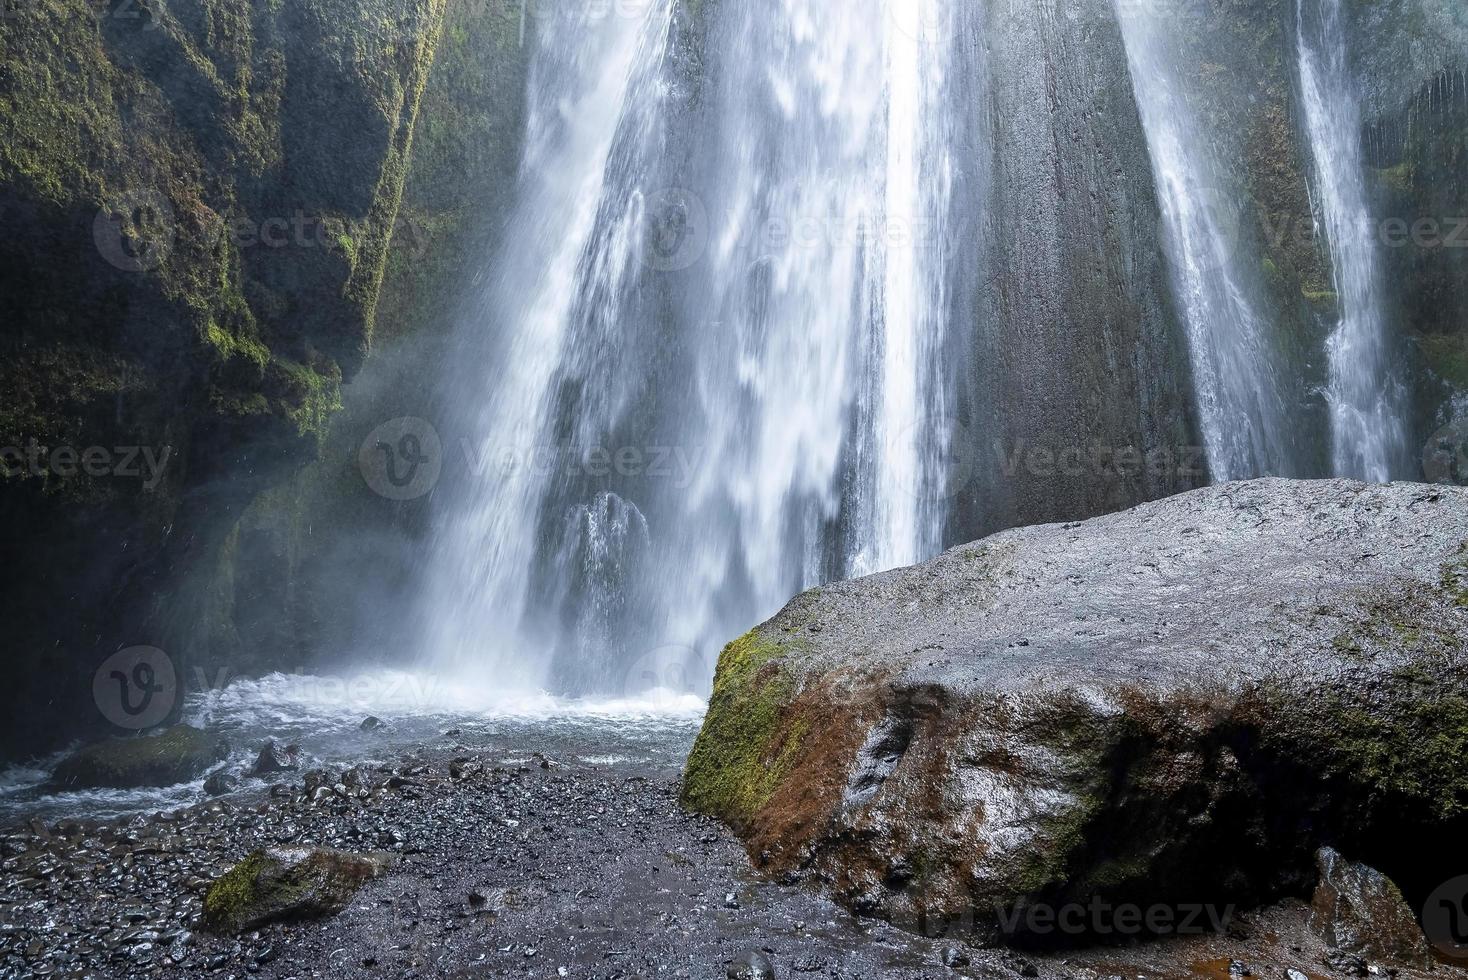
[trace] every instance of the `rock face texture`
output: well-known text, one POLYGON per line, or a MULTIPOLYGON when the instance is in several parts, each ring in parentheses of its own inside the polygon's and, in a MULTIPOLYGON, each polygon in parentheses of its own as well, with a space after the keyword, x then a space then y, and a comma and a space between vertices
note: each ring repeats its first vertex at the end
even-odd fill
POLYGON ((1468 791, 1460 762, 1468 743, 1468 489, 1269 480, 1221 485, 1083 523, 1016 529, 949 552, 924 565, 810 591, 723 652, 705 725, 688 762, 683 800, 734 825, 758 866, 773 875, 813 878, 855 909, 917 927, 961 923, 984 935, 1036 940, 1013 910, 1073 902, 1247 902, 1287 893, 1308 896, 1316 882, 1315 851, 1326 843, 1383 870, 1411 895, 1433 882, 1417 855, 1461 832, 1468 791))
POLYGON ((1207 480, 1204 462, 1179 456, 1197 444, 1186 346, 1168 283, 1147 141, 1134 99, 1121 32, 1110 0, 1063 0, 1058 4, 981 4, 977 34, 986 49, 981 77, 971 81, 982 117, 973 137, 991 156, 971 166, 986 175, 968 207, 990 250, 974 260, 969 296, 975 327, 962 333, 955 359, 967 368, 955 399, 965 423, 954 436, 962 467, 973 472, 973 484, 957 499, 952 524, 967 533, 950 541, 1023 524, 1091 516, 1196 487, 1207 480), (1124 448, 1169 458, 1168 466, 1117 466, 1111 454, 1124 448), (1079 449, 1083 464, 1051 465, 1079 449))

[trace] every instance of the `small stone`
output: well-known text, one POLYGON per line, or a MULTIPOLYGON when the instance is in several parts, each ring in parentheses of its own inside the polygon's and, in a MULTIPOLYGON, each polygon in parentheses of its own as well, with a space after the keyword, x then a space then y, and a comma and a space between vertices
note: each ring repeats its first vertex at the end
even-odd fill
POLYGON ((1303 972, 1293 968, 1286 969, 1287 980, 1309 980, 1309 977, 1303 972))
POLYGON ((1413 912, 1394 883, 1380 872, 1363 864, 1350 861, 1331 848, 1322 848, 1316 856, 1320 877, 1312 902, 1311 925, 1347 968, 1358 975, 1365 974, 1364 957, 1379 958, 1427 969, 1432 965, 1431 951, 1413 912))
POLYGON ((967 953, 956 947, 945 947, 942 952, 941 956, 943 965, 952 968, 961 967, 970 964, 970 958, 967 953))
POLYGON ((218 772, 211 775, 205 780, 203 788, 210 796, 220 796, 233 792, 238 783, 233 776, 225 772, 218 772))
POLYGON ((747 952, 735 958, 729 965, 727 969, 727 980, 774 980, 776 975, 772 965, 768 958, 759 952, 747 952))
POLYGON ((295 746, 279 747, 274 740, 267 740, 262 747, 252 770, 253 775, 264 775, 295 771, 299 766, 299 749, 295 746))
POLYGON ((385 723, 379 718, 370 715, 361 722, 359 728, 363 731, 373 731, 385 727, 385 723))

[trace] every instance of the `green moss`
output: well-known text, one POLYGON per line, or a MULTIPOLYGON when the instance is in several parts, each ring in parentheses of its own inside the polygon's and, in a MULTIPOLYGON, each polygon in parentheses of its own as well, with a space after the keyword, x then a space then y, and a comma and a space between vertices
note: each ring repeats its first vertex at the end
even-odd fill
POLYGON ((258 881, 260 874, 268 865, 269 861, 263 852, 258 851, 249 855, 223 876, 213 883, 204 899, 204 911, 206 924, 211 930, 225 932, 234 931, 235 925, 246 917, 250 908, 260 900, 258 881))
POLYGON ((1332 702, 1328 721, 1333 730, 1324 746, 1337 774, 1364 788, 1381 801, 1404 800, 1425 807, 1431 816, 1445 821, 1468 813, 1468 773, 1460 763, 1468 754, 1468 699, 1456 694, 1425 696, 1396 713, 1388 713, 1369 705, 1343 699, 1332 702))
POLYGON ((1443 334, 1417 337, 1417 344, 1427 368, 1438 377, 1460 392, 1468 392, 1468 338, 1458 334, 1443 334))
POLYGON ((239 359, 253 366, 257 374, 263 374, 270 357, 270 350, 255 337, 238 335, 224 330, 214 320, 210 320, 205 327, 204 336, 206 341, 217 353, 218 358, 222 363, 239 359))
POLYGON ((338 369, 332 363, 325 373, 306 365, 277 357, 270 366, 282 394, 281 412, 295 426, 298 435, 319 440, 324 438, 331 418, 341 407, 341 377, 338 369))
POLYGON ((133 787, 171 785, 194 778, 224 756, 225 748, 217 738, 195 728, 178 725, 161 734, 112 739, 84 747, 66 758, 58 765, 53 776, 54 783, 60 786, 129 788, 133 787))
POLYGON ((1392 167, 1375 170, 1376 178, 1393 194, 1408 195, 1412 193, 1414 178, 1413 169, 1410 163, 1405 161, 1392 167))
POLYGON ((682 791, 683 804, 692 810, 717 816, 736 825, 746 823, 763 807, 786 772, 806 732, 803 724, 784 725, 784 711, 793 694, 792 682, 775 661, 784 652, 779 644, 765 640, 756 629, 727 646, 720 657, 708 714, 688 760, 682 791))
POLYGON ((1043 821, 1043 830, 1034 837, 1034 848, 1022 855, 1023 866, 1014 879, 1016 887, 1025 893, 1038 894, 1048 889, 1062 885, 1071 879, 1073 858, 1085 848, 1087 828, 1105 805, 1099 796, 1083 794, 1061 813, 1043 821))

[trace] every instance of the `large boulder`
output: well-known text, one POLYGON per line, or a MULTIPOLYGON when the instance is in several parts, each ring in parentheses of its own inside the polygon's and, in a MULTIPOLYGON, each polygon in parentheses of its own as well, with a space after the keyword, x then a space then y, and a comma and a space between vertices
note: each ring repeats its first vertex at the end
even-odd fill
POLYGON ((130 788, 173 785, 194 779, 229 755, 228 743, 219 737, 190 726, 180 724, 159 734, 111 739, 86 746, 65 757, 54 770, 51 781, 54 786, 67 789, 130 788))
POLYGON ((1217 486, 1087 522, 1014 530, 953 550, 923 565, 809 591, 722 653, 705 724, 689 759, 682 798, 689 807, 723 818, 739 832, 760 869, 783 878, 813 877, 854 909, 922 928, 957 924, 988 938, 1028 939, 1052 917, 1013 914, 1072 903, 1250 902, 1288 893, 1308 897, 1316 882, 1314 852, 1330 843, 1388 873, 1411 895, 1441 871, 1418 863, 1434 844, 1454 845, 1468 801, 1468 687, 1463 670, 1468 623, 1468 489, 1447 487, 1268 480, 1217 486))
POLYGON ((223 934, 244 933, 273 922, 306 920, 334 914, 344 909, 363 884, 384 874, 394 863, 392 854, 356 854, 328 849, 295 847, 270 849, 253 852, 213 884, 204 899, 204 924, 210 931, 223 934))

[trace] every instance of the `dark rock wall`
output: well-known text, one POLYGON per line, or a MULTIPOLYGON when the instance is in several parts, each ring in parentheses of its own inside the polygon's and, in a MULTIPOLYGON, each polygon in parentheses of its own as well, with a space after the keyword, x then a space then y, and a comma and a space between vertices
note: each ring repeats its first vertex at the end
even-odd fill
POLYGON ((1121 35, 1109 0, 1063 0, 1058 5, 988 4, 975 36, 985 43, 983 102, 991 191, 980 219, 986 255, 973 258, 973 304, 978 322, 964 359, 971 371, 964 436, 973 452, 974 490, 958 500, 959 540, 1003 527, 1086 516, 1187 489, 1202 482, 1206 471, 1154 473, 1116 461, 1116 453, 1184 450, 1196 445, 1186 351, 1159 245, 1159 218, 1145 137, 1133 96, 1121 35))
POLYGON ((119 646, 166 641, 156 602, 160 568, 198 572, 230 541, 230 514, 313 456, 340 401, 341 382, 357 372, 372 341, 376 302, 398 209, 419 99, 441 28, 442 0, 294 0, 266 5, 233 0, 92 4, 79 0, 21 0, 6 4, 0 27, 0 269, 0 336, 5 382, 0 395, 0 447, 13 447, 0 488, 0 528, 8 561, 0 575, 0 614, 7 620, 14 682, 5 686, 0 744, 21 747, 66 735, 56 717, 78 718, 94 667, 119 646))

